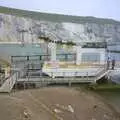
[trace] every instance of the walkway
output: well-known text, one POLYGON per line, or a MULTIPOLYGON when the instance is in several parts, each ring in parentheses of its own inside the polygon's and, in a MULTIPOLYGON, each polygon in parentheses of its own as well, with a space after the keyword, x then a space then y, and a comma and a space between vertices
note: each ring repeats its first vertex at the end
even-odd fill
POLYGON ((92 76, 87 76, 89 75, 83 76, 73 76, 75 77, 71 76, 73 77, 70 76, 66 77, 68 76, 64 77, 57 77, 53 78, 48 76, 44 77, 46 76, 40 76, 40 74, 36 75, 38 76, 34 76, 31 74, 32 75, 28 74, 30 75, 25 77, 23 74, 24 77, 21 77, 20 80, 19 78, 17 82, 20 83, 31 83, 40 84, 41 86, 44 85, 42 86, 49 84, 62 84, 66 83, 70 85, 73 83, 96 83, 96 81, 107 75, 109 71, 105 71, 103 68, 103 70, 98 72, 94 77, 94 75, 92 76))

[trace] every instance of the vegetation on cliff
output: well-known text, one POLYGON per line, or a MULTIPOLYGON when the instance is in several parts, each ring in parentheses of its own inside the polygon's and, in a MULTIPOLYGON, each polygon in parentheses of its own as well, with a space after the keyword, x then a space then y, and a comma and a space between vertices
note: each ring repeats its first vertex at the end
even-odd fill
POLYGON ((64 22, 79 23, 90 23, 105 24, 116 24, 120 25, 120 22, 118 21, 116 21, 112 19, 108 19, 98 18, 90 16, 86 17, 77 16, 57 14, 52 14, 46 13, 36 12, 24 10, 16 9, 5 7, 0 6, 0 13, 8 14, 12 15, 16 15, 20 17, 26 17, 38 20, 43 20, 55 22, 64 22))

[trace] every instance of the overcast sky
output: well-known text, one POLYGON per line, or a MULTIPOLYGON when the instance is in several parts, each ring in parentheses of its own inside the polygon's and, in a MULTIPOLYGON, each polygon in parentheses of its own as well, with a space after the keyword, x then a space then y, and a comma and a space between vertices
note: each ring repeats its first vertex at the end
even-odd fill
POLYGON ((38 11, 43 12, 55 13, 64 14, 74 15, 83 16, 92 16, 106 18, 112 18, 120 21, 120 0, 0 0, 0 6, 4 6, 16 8, 28 10, 38 11))

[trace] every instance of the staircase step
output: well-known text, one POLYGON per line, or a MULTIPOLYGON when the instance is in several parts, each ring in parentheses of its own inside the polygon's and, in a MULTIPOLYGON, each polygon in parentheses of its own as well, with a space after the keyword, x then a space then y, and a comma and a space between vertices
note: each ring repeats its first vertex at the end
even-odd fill
POLYGON ((16 71, 15 73, 14 73, 9 77, 7 79, 2 85, 0 88, 0 92, 7 92, 7 93, 11 92, 11 91, 13 87, 16 82, 18 74, 16 71))

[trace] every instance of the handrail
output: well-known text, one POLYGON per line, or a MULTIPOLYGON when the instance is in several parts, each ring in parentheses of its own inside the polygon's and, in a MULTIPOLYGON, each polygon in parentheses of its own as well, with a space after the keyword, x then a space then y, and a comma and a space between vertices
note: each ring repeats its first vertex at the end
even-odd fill
POLYGON ((3 75, 0 75, 0 87, 2 85, 5 79, 5 74, 1 74, 3 75))
MULTIPOLYGON (((87 77, 91 76, 89 77, 94 76, 92 77, 96 76, 96 72, 95 71, 93 72, 94 71, 90 72, 78 71, 72 72, 68 71, 67 73, 65 72, 57 72, 59 74, 58 77, 60 76, 65 77, 72 77, 70 76, 74 77, 77 76, 75 77, 81 76, 87 77)), ((25 75, 22 75, 23 72, 24 74, 28 71, 27 70, 23 69, 25 70, 21 70, 20 74, 21 73, 20 77, 21 75, 21 77, 25 75)), ((46 72, 51 75, 48 75, 52 77, 53 77, 55 73, 55 72, 46 72)), ((28 70, 29 77, 31 75, 29 73, 34 73, 38 73, 38 71, 32 71, 34 72, 30 71, 30 72, 28 70)), ((40 75, 39 73, 38 78, 40 75)))
POLYGON ((108 73, 108 69, 107 71, 105 68, 97 74, 95 78, 95 82, 102 77, 108 73))
POLYGON ((18 72, 14 72, 12 73, 11 73, 9 77, 7 77, 3 84, 2 84, 0 88, 0 92, 10 92, 12 89, 14 85, 18 78, 18 72))

